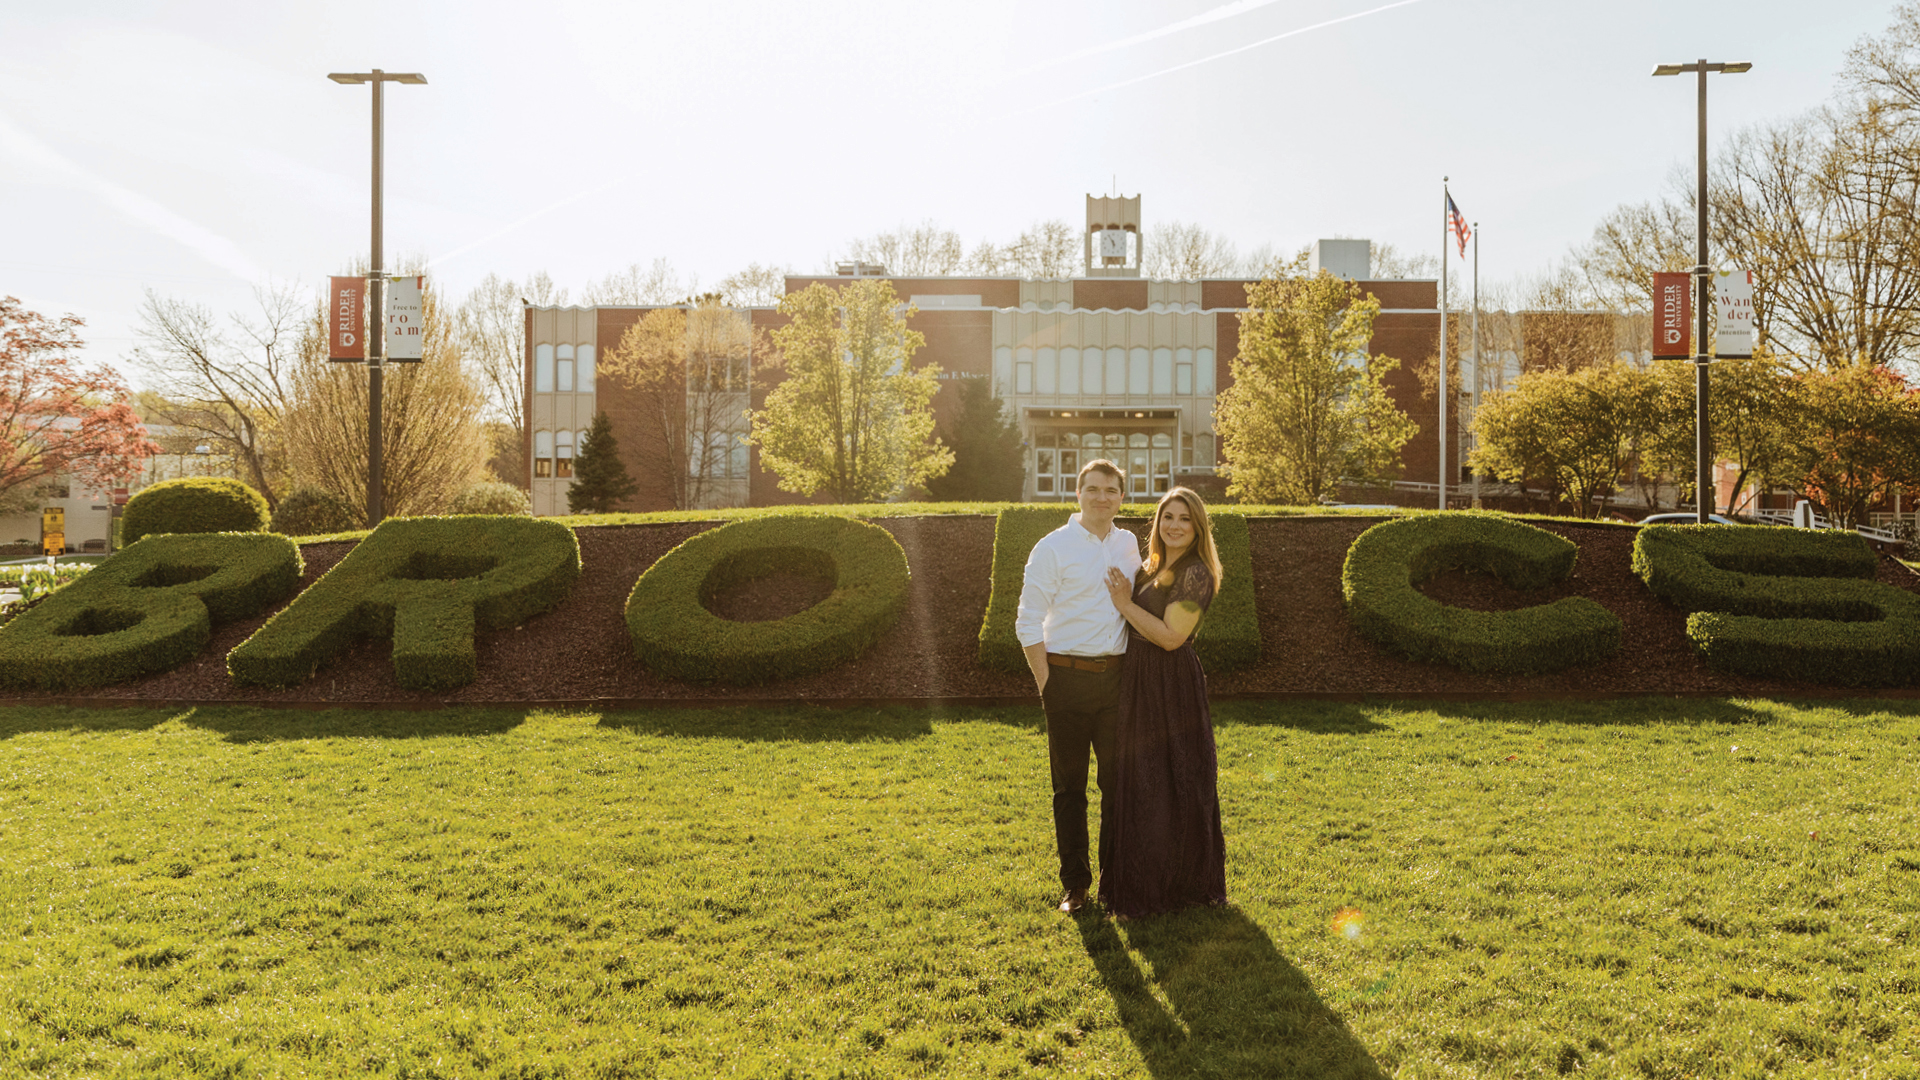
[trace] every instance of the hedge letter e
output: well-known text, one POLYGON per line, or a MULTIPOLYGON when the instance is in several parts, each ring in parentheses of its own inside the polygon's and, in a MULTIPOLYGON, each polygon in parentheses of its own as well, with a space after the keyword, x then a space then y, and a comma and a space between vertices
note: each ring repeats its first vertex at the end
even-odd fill
POLYGON ((1653 592, 1688 612, 1687 637, 1711 667, 1743 675, 1846 685, 1899 685, 1920 679, 1920 596, 1873 580, 1877 561, 1866 541, 1856 533, 1729 525, 1685 526, 1643 526, 1634 544, 1633 568, 1653 592))
POLYGON ((581 569, 578 542, 571 529, 559 523, 521 517, 461 516, 386 520, 323 577, 228 655, 228 671, 236 683, 281 686, 300 684, 359 638, 392 638, 395 681, 407 690, 442 690, 469 684, 476 676, 475 633, 508 628, 554 606, 569 592, 581 569))
POLYGON ((295 592, 304 568, 297 547, 287 537, 271 534, 208 533, 152 535, 129 546, 0 629, 0 683, 17 687, 69 689, 98 687, 172 669, 200 654, 209 644, 212 625, 253 616, 295 592))

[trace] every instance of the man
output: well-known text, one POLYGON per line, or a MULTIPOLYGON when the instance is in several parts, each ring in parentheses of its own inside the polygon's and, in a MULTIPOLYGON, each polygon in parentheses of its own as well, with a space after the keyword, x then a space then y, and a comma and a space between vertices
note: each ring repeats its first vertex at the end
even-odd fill
POLYGON ((1104 868, 1111 853, 1110 806, 1104 783, 1106 770, 1113 767, 1122 660, 1127 644, 1126 624, 1112 602, 1106 583, 1109 567, 1120 568, 1131 580, 1143 563, 1134 534, 1112 523, 1124 499, 1124 473, 1112 461, 1097 458, 1081 468, 1077 480, 1078 514, 1037 543, 1027 561, 1015 628, 1041 696, 1046 717, 1052 785, 1052 808, 1064 896, 1058 908, 1069 915, 1081 911, 1094 877, 1089 863, 1086 790, 1089 748, 1099 765, 1096 780, 1102 790, 1099 859, 1104 868))

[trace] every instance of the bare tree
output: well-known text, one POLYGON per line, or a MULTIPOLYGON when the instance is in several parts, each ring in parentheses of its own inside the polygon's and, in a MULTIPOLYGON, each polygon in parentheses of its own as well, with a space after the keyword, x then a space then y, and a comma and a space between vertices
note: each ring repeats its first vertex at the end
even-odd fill
POLYGON ((745 268, 722 279, 716 288, 726 304, 735 308, 777 306, 786 292, 785 279, 793 272, 790 267, 767 264, 751 263, 745 268))
POLYGON ((523 488, 528 472, 525 459, 528 424, 525 402, 525 375, 526 307, 564 305, 567 295, 543 270, 518 283, 491 273, 468 294, 454 315, 454 334, 461 354, 486 395, 486 414, 494 426, 493 455, 499 474, 523 488))
POLYGON ((1238 270, 1241 263, 1233 243, 1225 236, 1211 232, 1198 224, 1171 221, 1165 224, 1148 228, 1142 242, 1145 256, 1142 267, 1143 276, 1161 280, 1195 280, 1230 276, 1238 270))
POLYGON ((698 277, 683 281, 666 258, 657 258, 649 265, 644 267, 636 262, 589 284, 583 295, 583 303, 590 307, 619 306, 649 306, 680 303, 698 292, 698 277))
MULTIPOLYGON (((388 363, 385 368, 382 419, 384 505, 392 516, 414 516, 439 512, 456 493, 483 475, 489 449, 482 417, 488 401, 478 381, 467 373, 453 319, 442 316, 431 286, 422 295, 423 359, 418 363, 388 363)), ((364 366, 328 363, 323 310, 315 307, 304 325, 291 375, 291 404, 282 426, 291 471, 302 481, 330 490, 357 508, 365 506, 368 466, 368 377, 364 366)))
POLYGON ((1083 273, 1084 248, 1081 233, 1063 220, 1054 219, 1035 223, 1006 244, 983 242, 967 257, 966 271, 984 276, 1006 276, 1033 279, 1063 279, 1083 273))
POLYGON ((256 315, 230 314, 224 324, 207 308, 147 291, 136 333, 135 361, 147 372, 159 398, 152 403, 153 419, 187 433, 196 444, 209 444, 239 464, 245 479, 275 506, 286 485, 286 461, 278 436, 293 397, 292 376, 313 300, 288 285, 255 289, 256 315))
POLYGON ((961 272, 967 266, 964 246, 958 234, 927 220, 915 226, 904 226, 853 241, 848 245, 846 259, 885 265, 890 275, 904 277, 946 276, 961 272))

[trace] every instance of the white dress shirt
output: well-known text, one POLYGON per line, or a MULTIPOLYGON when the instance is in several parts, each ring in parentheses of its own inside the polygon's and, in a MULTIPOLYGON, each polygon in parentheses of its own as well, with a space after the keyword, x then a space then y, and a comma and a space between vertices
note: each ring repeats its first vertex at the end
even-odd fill
POLYGON ((1114 524, 1103 541, 1083 526, 1078 512, 1063 526, 1039 540, 1026 562, 1016 621, 1016 635, 1023 649, 1044 641, 1048 652, 1087 657, 1124 654, 1127 644, 1126 622, 1113 604, 1105 581, 1109 566, 1121 569, 1131 580, 1143 564, 1138 541, 1132 532, 1114 524))

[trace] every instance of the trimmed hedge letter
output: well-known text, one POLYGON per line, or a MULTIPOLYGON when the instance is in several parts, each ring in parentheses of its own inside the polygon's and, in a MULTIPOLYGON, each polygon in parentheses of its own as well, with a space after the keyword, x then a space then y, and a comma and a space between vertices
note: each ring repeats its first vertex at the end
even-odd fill
POLYGON ((301 684, 358 638, 392 637, 395 681, 406 689, 433 691, 466 685, 476 677, 475 633, 511 627, 556 605, 569 591, 581 570, 578 542, 571 529, 559 523, 520 517, 458 516, 387 520, 303 594, 228 655, 228 671, 236 683, 281 686, 301 684))
POLYGON ((1445 662, 1463 670, 1514 674, 1546 672, 1605 658, 1619 649, 1622 624, 1617 616, 1592 600, 1576 596, 1508 612, 1477 611, 1438 603, 1416 590, 1416 584, 1449 569, 1486 570, 1516 590, 1537 588, 1571 575, 1577 553, 1576 544, 1542 529, 1494 515, 1461 513, 1394 520, 1369 528, 1350 547, 1342 572, 1342 587, 1351 620, 1362 637, 1416 660, 1445 662))
POLYGON ((907 600, 910 573, 902 548, 885 529, 847 518, 799 512, 733 522, 692 537, 665 555, 637 579, 624 611, 636 655, 659 675, 686 681, 751 685, 828 670, 861 655, 892 628, 907 600), (714 614, 706 607, 720 592, 779 573, 817 577, 833 583, 832 592, 821 602, 788 617, 757 622, 729 621, 714 614))
POLYGON ((304 568, 297 547, 287 537, 270 534, 156 534, 129 546, 0 629, 0 683, 17 687, 72 689, 98 687, 172 669, 203 652, 211 639, 211 625, 253 616, 295 592, 304 568))
POLYGON ((1920 596, 1874 581, 1876 558, 1865 539, 1855 533, 1728 525, 1655 525, 1641 528, 1633 549, 1633 569, 1656 595, 1691 613, 1687 621, 1687 638, 1712 668, 1745 675, 1845 685, 1898 685, 1920 679, 1920 596))

